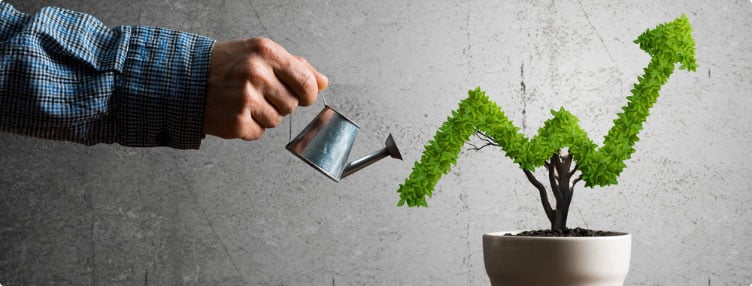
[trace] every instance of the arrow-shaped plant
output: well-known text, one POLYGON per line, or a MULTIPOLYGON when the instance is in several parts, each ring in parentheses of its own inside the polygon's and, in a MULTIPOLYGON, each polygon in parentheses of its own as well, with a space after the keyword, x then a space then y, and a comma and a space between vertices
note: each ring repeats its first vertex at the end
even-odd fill
POLYGON ((455 164, 462 147, 472 135, 478 133, 485 137, 491 145, 499 146, 523 171, 530 182, 539 190, 542 203, 553 230, 564 230, 575 184, 582 179, 588 187, 616 184, 618 176, 625 167, 624 161, 630 158, 639 132, 659 94, 659 90, 673 72, 676 63, 681 63, 679 69, 696 71, 694 41, 691 34, 692 29, 687 16, 683 15, 672 22, 662 24, 641 34, 634 42, 651 56, 651 60, 632 90, 632 95, 627 97, 628 103, 617 116, 601 147, 594 144, 587 134, 578 124, 578 118, 562 108, 557 111, 552 110, 553 118, 549 119, 531 140, 526 138, 506 116, 503 111, 478 88, 469 91, 469 97, 460 102, 459 106, 437 131, 433 139, 426 145, 420 161, 416 162, 411 174, 399 188, 400 197, 399 206, 427 206, 426 197, 431 197, 434 188, 441 176, 449 172, 451 165, 455 164), (532 171, 543 165, 548 171, 548 177, 556 203, 555 207, 550 204, 544 185, 534 177, 532 171), (560 151, 568 147, 568 154, 560 151), (578 169, 581 175, 574 177, 578 169))

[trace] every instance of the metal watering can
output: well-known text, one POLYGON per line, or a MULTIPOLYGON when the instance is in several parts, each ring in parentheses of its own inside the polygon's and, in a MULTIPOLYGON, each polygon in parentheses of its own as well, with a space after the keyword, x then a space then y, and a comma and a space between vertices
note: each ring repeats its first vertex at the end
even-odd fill
POLYGON ((388 156, 402 160, 400 153, 391 134, 386 138, 385 147, 356 160, 346 163, 360 127, 355 123, 325 103, 324 109, 293 139, 286 145, 286 149, 310 165, 336 182, 388 156))

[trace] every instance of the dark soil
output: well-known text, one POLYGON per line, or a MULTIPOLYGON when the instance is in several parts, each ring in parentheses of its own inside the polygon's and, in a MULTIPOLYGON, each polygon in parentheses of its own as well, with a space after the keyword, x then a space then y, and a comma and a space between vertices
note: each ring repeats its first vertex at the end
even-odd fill
POLYGON ((518 236, 541 237, 586 237, 609 236, 614 236, 623 235, 624 233, 608 231, 593 230, 587 229, 583 229, 578 227, 573 229, 566 229, 562 231, 554 231, 549 229, 545 230, 538 230, 524 231, 520 233, 516 234, 506 234, 506 236, 518 236))

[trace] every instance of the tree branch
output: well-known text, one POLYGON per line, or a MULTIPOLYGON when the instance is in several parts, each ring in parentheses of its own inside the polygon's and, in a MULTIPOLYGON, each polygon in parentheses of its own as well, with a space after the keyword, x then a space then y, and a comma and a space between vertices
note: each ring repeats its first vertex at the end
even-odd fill
POLYGON ((549 178, 550 184, 558 204, 564 200, 562 194, 557 186, 558 177, 556 174, 558 168, 560 164, 559 155, 554 153, 550 161, 551 168, 549 168, 549 178))
POLYGON ((573 181, 571 189, 572 189, 573 192, 574 188, 575 184, 581 180, 583 176, 582 175, 581 173, 580 176, 579 176, 573 181))
POLYGON ((574 168, 570 171, 572 172, 569 172, 569 176, 570 178, 574 175, 577 170, 578 170, 579 166, 578 164, 575 164, 574 168))
POLYGON ((469 142, 467 144, 473 147, 470 150, 479 151, 489 146, 499 146, 495 141, 493 138, 478 130, 476 130, 475 135, 476 137, 482 141, 483 141, 483 145, 479 146, 469 142))
POLYGON ((528 170, 522 169, 528 179, 539 191, 541 197, 541 201, 545 212, 549 220, 553 222, 554 218, 554 212, 548 199, 544 185, 537 180, 532 173, 528 170))

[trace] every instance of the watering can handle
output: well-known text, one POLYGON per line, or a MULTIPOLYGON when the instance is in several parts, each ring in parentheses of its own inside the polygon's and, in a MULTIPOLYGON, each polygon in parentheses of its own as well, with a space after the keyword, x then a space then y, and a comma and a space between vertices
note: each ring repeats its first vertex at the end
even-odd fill
POLYGON ((319 94, 323 100, 324 101, 324 105, 327 106, 328 106, 327 102, 326 101, 326 97, 325 99, 324 93, 319 93, 319 94))

